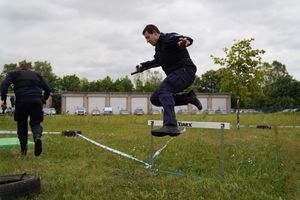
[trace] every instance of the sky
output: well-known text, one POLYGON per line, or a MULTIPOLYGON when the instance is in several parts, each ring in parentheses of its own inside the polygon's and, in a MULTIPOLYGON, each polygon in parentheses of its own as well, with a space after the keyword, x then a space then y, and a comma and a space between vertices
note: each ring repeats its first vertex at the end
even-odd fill
POLYGON ((0 70, 2 71, 4 64, 17 63, 22 60, 33 61, 46 61, 51 64, 54 73, 58 76, 73 75, 90 80, 97 80, 109 76, 114 79, 121 78, 127 76, 131 78, 130 73, 135 71, 135 66, 139 63, 153 59, 154 47, 147 43, 141 32, 147 24, 155 24, 163 33, 174 32, 193 38, 194 42, 188 49, 191 57, 198 69, 197 75, 200 76, 209 70, 216 70, 221 67, 213 63, 211 56, 225 57, 224 48, 230 48, 236 41, 252 38, 256 39, 250 45, 255 49, 263 49, 267 52, 262 55, 263 61, 271 63, 276 60, 285 65, 288 72, 294 78, 300 81, 300 0, 294 0, 225 0, 109 0, 28 0, 24 1, 14 0, 0 0, 0 70))

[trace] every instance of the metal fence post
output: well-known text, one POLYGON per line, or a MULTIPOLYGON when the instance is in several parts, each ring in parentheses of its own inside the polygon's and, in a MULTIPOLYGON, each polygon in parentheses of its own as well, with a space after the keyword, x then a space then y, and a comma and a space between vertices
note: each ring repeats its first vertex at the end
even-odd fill
POLYGON ((151 125, 150 136, 150 146, 149 155, 150 153, 149 158, 149 163, 151 167, 151 169, 154 164, 153 155, 153 137, 152 132, 154 125, 154 121, 151 121, 151 125))
POLYGON ((223 184, 224 181, 224 126, 225 126, 222 122, 221 127, 220 142, 220 179, 223 184))

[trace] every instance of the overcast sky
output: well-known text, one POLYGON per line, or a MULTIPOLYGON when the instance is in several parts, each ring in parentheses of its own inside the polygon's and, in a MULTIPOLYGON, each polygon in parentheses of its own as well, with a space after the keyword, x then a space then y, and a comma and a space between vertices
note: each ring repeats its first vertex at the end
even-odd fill
POLYGON ((276 60, 286 65, 287 70, 295 79, 300 80, 300 0, 294 0, 197 0, 78 0, 0 0, 0 70, 2 71, 4 64, 15 63, 25 59, 29 61, 46 61, 52 64, 54 73, 59 76, 75 74, 81 78, 92 80, 101 79, 108 75, 114 79, 124 77, 134 71, 136 64, 153 59, 154 49, 151 45, 147 44, 142 34, 143 29, 148 23, 156 24, 162 32, 174 32, 192 37, 194 41, 193 45, 189 47, 189 52, 198 69, 197 75, 200 75, 211 69, 216 70, 221 66, 213 64, 210 55, 224 57, 223 47, 229 48, 234 44, 234 40, 240 40, 254 38, 253 48, 267 50, 263 57, 263 61, 271 63, 276 60))

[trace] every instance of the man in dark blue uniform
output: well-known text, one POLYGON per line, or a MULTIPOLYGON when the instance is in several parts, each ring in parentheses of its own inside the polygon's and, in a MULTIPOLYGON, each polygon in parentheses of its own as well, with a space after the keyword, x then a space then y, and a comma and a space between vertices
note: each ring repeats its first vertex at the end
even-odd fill
POLYGON ((39 156, 42 151, 42 145, 41 138, 43 129, 40 124, 43 120, 43 110, 42 112, 43 105, 49 97, 51 91, 49 86, 42 76, 38 73, 30 70, 31 64, 26 62, 27 61, 23 61, 18 64, 20 69, 15 71, 9 72, 4 80, 1 85, 1 107, 4 108, 6 107, 7 92, 10 85, 13 84, 14 91, 16 99, 14 118, 17 123, 17 130, 21 148, 21 155, 24 156, 27 154, 28 126, 28 117, 30 117, 30 124, 31 130, 33 134, 33 138, 35 143, 35 148, 34 152, 35 156, 39 156))
POLYGON ((196 67, 190 57, 186 47, 191 45, 194 41, 189 37, 173 33, 161 33, 155 25, 149 24, 143 29, 143 34, 148 43, 155 46, 155 54, 153 60, 141 63, 136 66, 136 71, 141 72, 147 69, 159 66, 161 66, 167 76, 160 85, 154 92, 151 97, 151 103, 156 106, 162 106, 164 110, 163 121, 163 127, 152 131, 152 135, 160 137, 168 135, 171 136, 178 136, 180 132, 177 127, 177 123, 174 106, 185 105, 189 103, 194 104, 200 111, 203 107, 193 91, 178 94, 191 85, 195 79, 196 67))

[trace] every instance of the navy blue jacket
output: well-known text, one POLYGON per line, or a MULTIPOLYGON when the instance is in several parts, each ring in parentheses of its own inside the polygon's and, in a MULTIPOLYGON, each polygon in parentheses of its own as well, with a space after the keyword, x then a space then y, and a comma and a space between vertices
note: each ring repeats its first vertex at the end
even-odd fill
POLYGON ((2 100, 6 101, 8 89, 11 84, 15 85, 14 86, 14 91, 16 98, 17 99, 21 98, 20 99, 28 97, 39 97, 44 99, 42 100, 47 100, 50 94, 51 90, 49 86, 42 76, 38 73, 30 70, 17 70, 15 71, 9 72, 4 80, 1 85, 1 100, 2 100), (44 90, 44 95, 43 93, 44 90))
POLYGON ((190 57, 186 47, 182 46, 178 46, 177 43, 179 42, 179 38, 181 38, 185 37, 189 40, 191 44, 193 43, 193 39, 189 37, 177 34, 178 33, 160 33, 160 36, 155 46, 155 51, 154 60, 149 61, 141 63, 142 67, 146 69, 150 67, 151 66, 155 67, 160 66, 162 66, 162 68, 166 74, 167 75, 171 73, 173 71, 179 68, 189 67, 193 67, 196 73, 196 67, 194 63, 192 61, 190 57))

